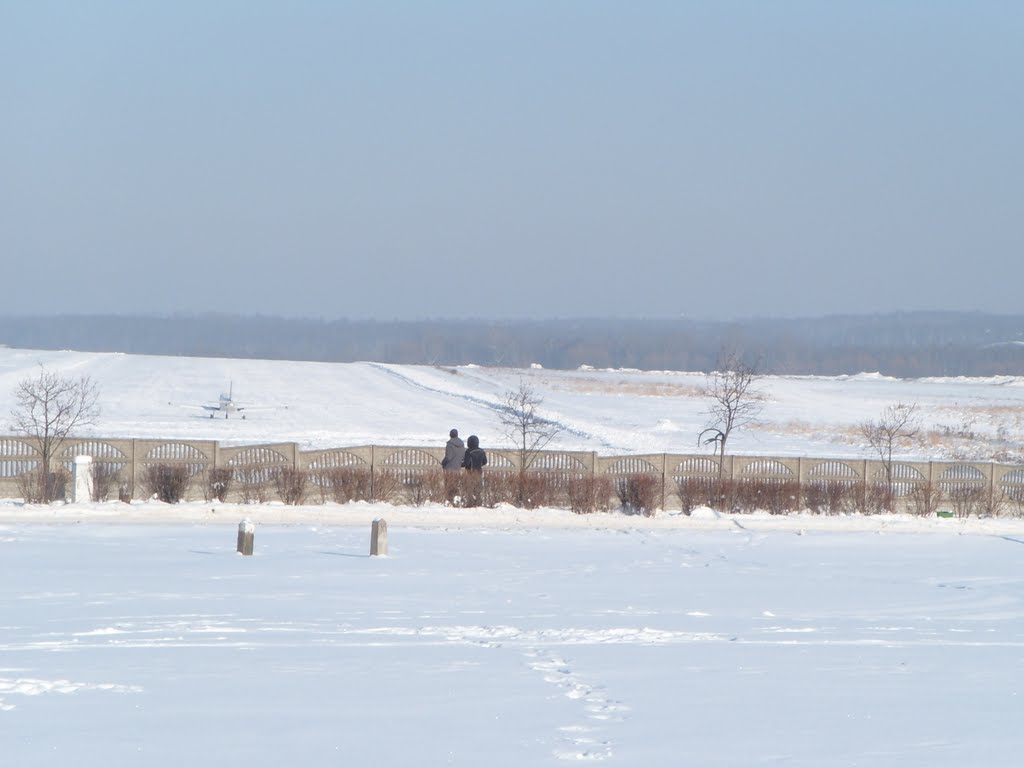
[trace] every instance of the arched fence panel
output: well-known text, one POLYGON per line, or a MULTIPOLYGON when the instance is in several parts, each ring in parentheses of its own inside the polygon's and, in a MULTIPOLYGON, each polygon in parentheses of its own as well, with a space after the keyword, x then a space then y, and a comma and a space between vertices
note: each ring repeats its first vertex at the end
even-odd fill
MULTIPOLYGON (((371 477, 397 476, 402 483, 417 482, 439 468, 443 446, 357 446, 301 451, 295 443, 223 446, 213 440, 155 439, 128 440, 98 437, 67 438, 54 459, 68 469, 78 455, 90 455, 94 464, 118 470, 124 481, 124 498, 138 498, 146 493, 140 481, 148 468, 162 464, 185 465, 194 480, 189 497, 197 498, 207 473, 228 471, 239 483, 258 481, 269 488, 269 497, 275 496, 272 481, 286 468, 308 470, 309 483, 315 487, 321 474, 336 471, 364 472, 371 477)), ((725 455, 723 462, 716 453, 600 456, 592 452, 541 451, 530 459, 530 472, 543 473, 557 484, 580 478, 608 478, 613 484, 636 475, 660 483, 664 505, 678 504, 697 487, 720 488, 719 479, 737 487, 748 485, 764 488, 795 483, 805 490, 816 487, 818 493, 841 486, 848 489, 847 505, 868 504, 866 494, 889 490, 890 475, 882 461, 865 459, 725 455)), ((1024 516, 1024 468, 1014 465, 964 461, 915 462, 897 461, 891 465, 891 501, 894 509, 921 509, 925 490, 949 503, 958 498, 968 499, 976 506, 963 508, 991 514, 1001 507, 1024 516)), ((19 498, 19 484, 28 473, 38 469, 40 453, 29 436, 0 436, 0 496, 19 498)), ((488 448, 488 473, 510 473, 518 471, 520 454, 506 448, 488 448)))
POLYGON ((14 480, 24 474, 33 471, 38 467, 39 457, 39 451, 26 440, 15 438, 0 438, 0 480, 14 480))

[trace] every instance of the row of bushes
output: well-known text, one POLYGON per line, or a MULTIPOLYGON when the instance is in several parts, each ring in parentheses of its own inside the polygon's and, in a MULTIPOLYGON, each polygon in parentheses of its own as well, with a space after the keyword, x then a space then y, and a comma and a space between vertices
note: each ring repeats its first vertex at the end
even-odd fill
POLYGON ((928 482, 906 483, 899 491, 885 483, 872 483, 831 481, 802 484, 796 481, 746 480, 687 478, 678 482, 677 491, 683 511, 688 514, 700 505, 735 513, 747 513, 762 509, 776 515, 802 511, 830 515, 858 512, 874 514, 899 510, 922 516, 934 515, 941 508, 946 508, 957 517, 993 517, 1005 514, 1024 515, 1024 492, 1008 493, 1000 490, 992 494, 983 486, 966 484, 944 487, 928 482))
MULTIPOLYGON (((288 504, 364 501, 413 504, 441 503, 459 507, 510 505, 527 509, 542 507, 567 508, 578 514, 611 511, 614 507, 630 514, 652 515, 664 506, 660 475, 638 474, 614 477, 567 473, 490 471, 482 475, 438 470, 418 473, 372 472, 367 468, 347 467, 315 470, 257 465, 203 470, 195 474, 188 464, 147 465, 139 479, 143 492, 168 503, 178 503, 196 489, 206 501, 236 499, 243 503, 263 503, 276 499, 288 504)), ((793 481, 682 478, 674 486, 682 511, 688 514, 701 505, 736 514, 764 510, 776 515, 807 510, 816 514, 840 514, 858 511, 871 514, 900 509, 927 516, 946 506, 958 517, 1024 515, 1024 494, 989 494, 985 488, 969 485, 942 488, 930 483, 913 483, 897 498, 888 485, 833 481, 803 484, 793 481)), ((94 501, 106 501, 116 495, 123 501, 131 501, 130 488, 121 476, 120 466, 99 462, 92 465, 94 501)), ((30 472, 18 477, 24 499, 37 502, 43 495, 39 472, 30 472)), ((70 478, 62 467, 47 478, 51 498, 62 498, 70 478)))
MULTIPOLYGON (((181 502, 195 489, 207 501, 225 501, 232 496, 242 503, 262 503, 276 499, 288 504, 364 501, 377 501, 418 505, 438 503, 461 507, 512 505, 522 508, 563 507, 580 514, 612 510, 617 499, 620 508, 629 513, 652 515, 660 505, 660 481, 651 475, 633 475, 615 481, 607 477, 553 475, 541 472, 489 472, 482 476, 470 473, 435 471, 407 474, 386 471, 371 474, 369 469, 354 467, 308 470, 286 467, 269 468, 262 466, 208 469, 194 475, 187 464, 154 464, 144 469, 139 483, 146 494, 168 503, 181 502)), ((94 499, 107 501, 117 480, 100 486, 94 483, 94 499)))

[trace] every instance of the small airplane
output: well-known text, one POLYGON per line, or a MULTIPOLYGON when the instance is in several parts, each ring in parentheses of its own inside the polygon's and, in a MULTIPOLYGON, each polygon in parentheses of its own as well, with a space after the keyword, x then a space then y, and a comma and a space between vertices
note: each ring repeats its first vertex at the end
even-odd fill
POLYGON ((242 411, 251 410, 269 410, 269 408, 259 408, 251 406, 241 405, 233 398, 233 381, 229 385, 229 392, 220 394, 218 402, 214 403, 199 405, 187 405, 183 407, 200 408, 209 412, 209 418, 214 418, 217 413, 223 413, 226 420, 232 413, 241 413, 241 419, 245 420, 246 414, 242 411))
MULTIPOLYGON (((220 394, 218 404, 202 405, 203 410, 210 411, 210 418, 214 418, 215 412, 220 412, 224 413, 224 419, 228 418, 231 413, 237 413, 245 410, 245 406, 240 406, 233 398, 233 382, 229 382, 229 392, 220 394)), ((240 418, 245 419, 245 414, 242 414, 240 418)))

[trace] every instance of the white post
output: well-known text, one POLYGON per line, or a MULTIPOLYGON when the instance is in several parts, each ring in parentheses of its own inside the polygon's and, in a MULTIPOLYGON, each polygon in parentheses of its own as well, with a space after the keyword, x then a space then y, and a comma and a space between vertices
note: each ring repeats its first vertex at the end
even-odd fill
POLYGON ((246 519, 241 521, 238 528, 237 545, 237 552, 245 556, 251 556, 253 553, 255 525, 250 520, 246 519))
POLYGON ((376 519, 372 522, 371 535, 371 543, 370 552, 371 556, 387 556, 387 524, 385 520, 381 519, 376 519))
POLYGON ((72 499, 73 503, 91 502, 93 495, 93 479, 91 469, 92 457, 87 455, 83 455, 74 457, 73 478, 73 490, 72 499))

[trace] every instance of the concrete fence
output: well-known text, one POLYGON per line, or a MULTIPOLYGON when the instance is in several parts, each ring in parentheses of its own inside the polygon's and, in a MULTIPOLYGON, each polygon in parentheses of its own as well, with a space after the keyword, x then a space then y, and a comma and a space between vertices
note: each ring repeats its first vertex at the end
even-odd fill
MULTIPOLYGON (((117 475, 114 498, 136 499, 148 496, 143 480, 147 467, 157 465, 186 466, 192 478, 202 478, 215 469, 229 469, 237 477, 255 470, 268 476, 285 468, 309 470, 315 479, 318 472, 346 468, 366 470, 371 478, 386 475, 402 485, 439 469, 445 447, 360 446, 304 451, 295 442, 222 447, 217 441, 171 440, 132 440, 93 438, 68 438, 59 446, 52 470, 63 467, 70 478, 76 456, 91 456, 92 465, 117 475)), ((816 483, 866 487, 887 484, 886 466, 879 460, 726 455, 721 471, 717 454, 660 454, 600 456, 593 452, 543 451, 528 469, 567 479, 604 476, 614 480, 640 474, 656 476, 659 480, 666 509, 679 505, 679 487, 689 480, 714 481, 720 477, 739 482, 797 482, 803 487, 816 483)), ((988 462, 893 462, 892 483, 895 497, 906 499, 915 487, 928 486, 948 496, 960 491, 970 491, 988 497, 1024 502, 1024 467, 988 462)), ((0 498, 19 498, 23 493, 23 477, 39 468, 39 452, 31 437, 0 436, 0 498)), ((518 472, 520 460, 517 452, 489 448, 487 472, 518 472)), ((203 499, 202 483, 193 483, 187 498, 203 499)))

